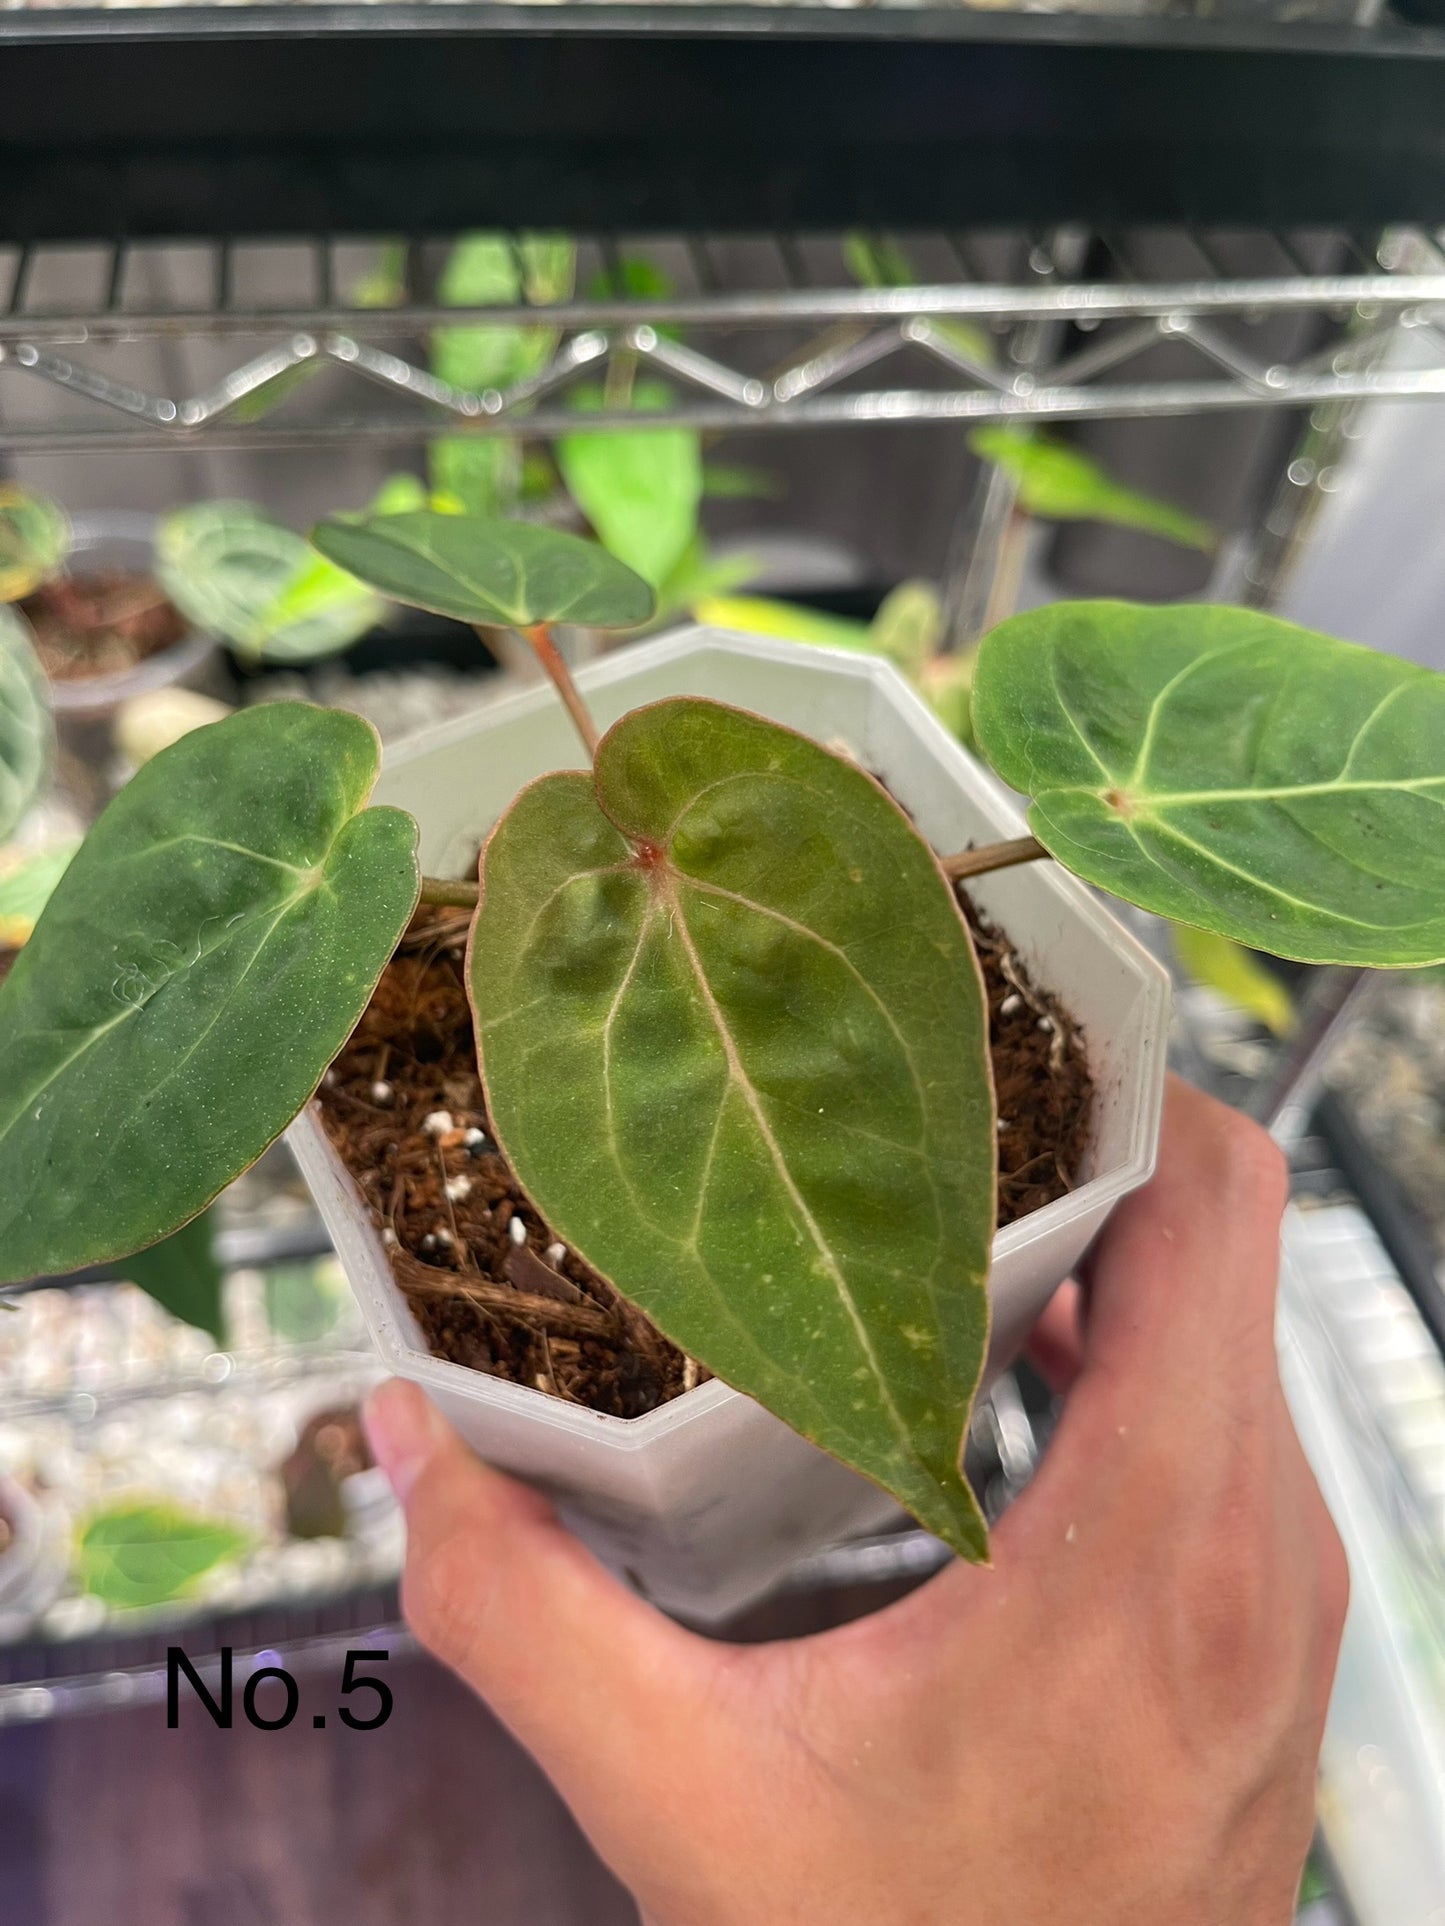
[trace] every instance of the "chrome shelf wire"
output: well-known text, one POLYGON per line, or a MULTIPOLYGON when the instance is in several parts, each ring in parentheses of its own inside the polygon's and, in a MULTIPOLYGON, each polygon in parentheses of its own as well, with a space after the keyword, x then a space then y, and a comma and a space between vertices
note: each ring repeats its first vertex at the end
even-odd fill
MULTIPOLYGON (((925 261, 918 286, 850 286, 839 238, 772 236, 747 251, 755 285, 723 286, 715 255, 737 241, 698 235, 648 239, 631 251, 667 261, 678 291, 656 301, 614 296, 621 246, 614 236, 584 240, 579 253, 601 271, 578 279, 586 294, 554 306, 452 307, 418 295, 412 262, 444 255, 444 239, 418 236, 393 245, 408 267, 394 305, 365 305, 361 276, 381 258, 380 245, 321 238, 282 247, 298 294, 262 299, 247 268, 261 250, 216 239, 183 244, 185 275, 159 271, 157 247, 0 249, 0 450, 40 452, 412 442, 435 432, 553 436, 576 425, 568 391, 623 356, 667 380, 672 400, 644 425, 684 424, 712 432, 806 427, 1150 417, 1258 408, 1324 408, 1376 398, 1445 397, 1445 255, 1436 238, 1410 230, 1363 247, 1353 236, 1309 234, 1309 259, 1329 243, 1350 272, 1302 273, 1299 237, 1267 235, 1283 272, 1240 279, 1221 271, 1229 251, 1191 234, 1205 277, 1163 282, 1134 277, 1116 244, 1110 279, 1060 276, 1050 251, 1013 239, 1006 278, 977 278, 1001 256, 968 236, 906 236, 908 258, 925 261), (453 387, 428 370, 428 338, 434 328, 545 326, 555 339, 540 371, 506 389, 453 387), (1318 321, 1299 353, 1282 361, 1251 348, 1251 331, 1281 315, 1318 321), (1198 372, 1157 376, 1146 357, 1162 341, 1191 349, 1198 372), (1384 351, 1398 328, 1420 329, 1432 352, 1395 366, 1384 351), (1038 358, 1013 353, 1019 337, 1042 333, 1050 348, 1038 358), (83 277, 94 283, 93 300, 46 295, 83 277), (180 278, 195 292, 187 301, 156 298, 180 278)), ((638 415, 615 409, 589 415, 589 427, 643 425, 638 415)))

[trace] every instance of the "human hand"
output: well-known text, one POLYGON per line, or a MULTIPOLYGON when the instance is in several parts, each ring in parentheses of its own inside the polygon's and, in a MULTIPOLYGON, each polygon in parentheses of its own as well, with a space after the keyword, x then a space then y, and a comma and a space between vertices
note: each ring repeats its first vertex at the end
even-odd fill
POLYGON ((1069 1395, 1041 1472, 994 1532, 992 1571, 955 1564, 897 1605, 805 1640, 739 1648, 707 1640, 669 1622, 604 1571, 536 1494, 477 1463, 415 1386, 391 1383, 372 1400, 368 1429, 408 1515, 405 1610, 421 1642, 472 1684, 544 1766, 601 1854, 633 1891, 652 1926, 1044 1926, 1285 1926, 1311 1835, 1315 1767, 1349 1588, 1343 1551, 1298 1444, 1277 1377, 1274 1321, 1284 1164, 1258 1128, 1178 1082, 1169 1091, 1158 1176, 1114 1213, 1089 1266, 1087 1292, 1057 1298, 1038 1334, 1037 1355, 1069 1395))

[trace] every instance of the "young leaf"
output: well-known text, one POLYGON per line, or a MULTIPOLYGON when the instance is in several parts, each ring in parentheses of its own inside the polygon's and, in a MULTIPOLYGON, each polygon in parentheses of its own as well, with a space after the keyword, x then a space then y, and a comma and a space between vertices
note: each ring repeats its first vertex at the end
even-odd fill
POLYGON ((256 661, 304 662, 342 650, 376 624, 381 610, 377 599, 351 576, 319 559, 303 537, 275 523, 249 503, 207 502, 176 511, 163 520, 157 535, 157 580, 169 599, 197 627, 227 639, 241 655, 256 661))
POLYGON ((78 842, 67 840, 51 847, 32 851, 0 850, 0 945, 19 949, 28 940, 40 914, 78 847, 78 842))
POLYGON ((1175 954, 1180 964, 1195 981, 1210 988, 1236 1008, 1253 1017, 1278 1038, 1289 1035, 1294 1026, 1294 1009, 1287 987, 1247 949, 1228 938, 1181 923, 1172 932, 1175 954))
POLYGON ((993 1110, 981 982, 966 929, 934 858, 899 809, 863 770, 782 727, 711 702, 681 697, 632 712, 603 737, 593 774, 553 773, 525 789, 487 841, 469 974, 490 1113, 515 1171, 545 1218, 694 1357, 884 1487, 966 1557, 986 1555, 984 1522, 959 1468, 965 1424, 984 1353, 994 1197, 993 1110))
POLYGON ((699 620, 741 633, 765 635, 788 641, 865 653, 875 653, 868 624, 857 620, 828 614, 800 604, 759 596, 712 595, 698 601, 693 609, 699 620))
POLYGON ((969 446, 984 459, 1006 470, 1017 481, 1019 505, 1028 513, 1050 520, 1088 520, 1132 528, 1209 552, 1218 546, 1217 533, 1210 524, 1180 507, 1119 484, 1095 461, 1063 442, 1002 427, 982 427, 969 435, 969 446))
POLYGON ((54 740, 47 682, 23 620, 8 608, 0 605, 0 841, 9 838, 37 796, 50 766, 54 740))
POLYGON ((944 616, 938 592, 930 582, 916 580, 902 582, 888 594, 875 615, 869 631, 871 647, 910 679, 916 681, 943 641, 944 616))
POLYGON ((125 1259, 122 1267, 128 1279, 145 1291, 167 1312, 222 1341, 222 1270, 214 1249, 215 1211, 213 1206, 167 1237, 125 1259))
POLYGON ((445 436, 432 441, 427 448, 428 470, 434 505, 437 500, 453 501, 461 512, 497 518, 515 505, 521 491, 524 458, 520 444, 514 437, 488 434, 445 436))
MULTIPOLYGON (((463 238, 454 248, 438 280, 438 300, 442 306, 513 306, 525 300, 542 303, 563 299, 570 292, 576 258, 571 243, 545 237, 532 237, 516 249, 508 236, 478 232, 463 238)), ((556 344, 554 327, 468 324, 438 328, 432 333, 431 370, 438 378, 464 391, 504 389, 544 367, 556 344)))
MULTIPOLYGON (((844 262, 849 271, 861 285, 874 289, 916 287, 921 280, 905 250, 890 237, 855 232, 846 236, 843 245, 844 262)), ((929 318, 931 327, 950 342, 958 352, 984 367, 991 366, 996 358, 995 344, 985 328, 959 318, 935 316, 929 318)))
POLYGON ((923 665, 918 684, 920 691, 939 720, 968 748, 975 748, 971 704, 977 651, 975 647, 955 653, 936 655, 923 665))
POLYGON ((79 1578, 82 1589, 118 1609, 136 1609, 172 1602, 190 1593, 200 1578, 217 1565, 240 1556, 251 1544, 248 1535, 221 1521, 200 1517, 170 1504, 134 1501, 117 1505, 92 1517, 80 1534, 78 1545, 79 1578))
MULTIPOLYGON (((569 434, 555 443, 556 460, 568 490, 607 549, 657 589, 661 586, 696 537, 702 486, 701 438, 693 431, 676 427, 569 434)), ((640 412, 666 407, 670 392, 663 384, 639 382, 633 388, 632 403, 640 412)), ((588 389, 574 397, 579 406, 596 410, 603 402, 602 390, 588 389)))
POLYGON ((474 624, 523 628, 557 621, 604 628, 631 628, 649 619, 655 603, 649 585, 595 543, 542 526, 430 511, 390 517, 331 518, 314 528, 311 540, 322 553, 390 598, 474 624))
POLYGON ((53 501, 12 484, 0 484, 0 604, 16 601, 32 593, 60 569, 70 547, 71 529, 64 511, 53 501))
POLYGON ((1226 935, 1248 946, 1308 962, 1410 967, 1445 957, 1445 676, 1247 609, 1190 605, 1157 608, 1099 601, 1056 605, 1012 617, 984 637, 974 679, 973 720, 982 753, 1007 783, 1033 797, 1028 823, 1036 838, 1078 874, 1149 910, 1226 935))
MULTIPOLYGON (((516 247, 507 235, 480 233, 465 237, 453 250, 437 286, 442 305, 516 305, 524 300, 541 305, 564 299, 571 293, 575 276, 575 245, 561 236, 525 236, 516 247)), ((432 338, 431 368, 437 377, 464 391, 504 390, 542 370, 556 349, 559 333, 551 326, 482 326, 472 325, 436 329, 432 338)), ((497 516, 515 505, 522 481, 522 454, 517 439, 507 436, 446 436, 431 442, 427 454, 433 491, 454 498, 466 512, 497 516)))
POLYGON ((379 766, 377 736, 360 718, 296 703, 272 703, 193 732, 149 762, 112 801, 63 875, 0 992, 0 1279, 63 1271, 137 1250, 187 1222, 274 1139, 302 1106, 358 1019, 409 918, 418 894, 414 822, 400 810, 363 807, 379 766))

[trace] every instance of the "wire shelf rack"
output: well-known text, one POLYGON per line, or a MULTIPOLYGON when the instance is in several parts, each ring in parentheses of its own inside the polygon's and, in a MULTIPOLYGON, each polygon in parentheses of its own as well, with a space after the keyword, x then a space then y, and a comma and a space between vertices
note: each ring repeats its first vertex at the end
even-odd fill
POLYGON ((325 237, 267 245, 223 242, 0 249, 0 450, 37 452, 413 443, 435 433, 551 437, 575 427, 574 387, 604 382, 604 401, 589 427, 685 425, 712 433, 906 423, 956 424, 1166 416, 1445 396, 1445 252, 1438 237, 1411 229, 1370 236, 1316 231, 1243 235, 1176 232, 1194 271, 1164 280, 1134 267, 1132 238, 1057 232, 1046 237, 942 234, 877 237, 908 266, 907 285, 859 286, 848 276, 846 236, 653 237, 631 248, 612 235, 579 241, 577 285, 585 294, 550 306, 458 307, 437 299, 437 274, 449 242, 429 235, 382 244, 325 237), (438 327, 543 329, 548 346, 536 372, 506 388, 452 386, 429 367, 429 341, 438 327), (666 384, 667 405, 643 414, 613 404, 609 370, 637 366, 666 384), (673 291, 651 300, 626 296, 625 260, 645 256, 673 291), (1392 366, 1388 347, 1399 329, 1418 330, 1431 352, 1392 366), (377 263, 403 263, 377 305, 377 263), (1269 271, 1240 272, 1237 262, 1264 258, 1269 271))

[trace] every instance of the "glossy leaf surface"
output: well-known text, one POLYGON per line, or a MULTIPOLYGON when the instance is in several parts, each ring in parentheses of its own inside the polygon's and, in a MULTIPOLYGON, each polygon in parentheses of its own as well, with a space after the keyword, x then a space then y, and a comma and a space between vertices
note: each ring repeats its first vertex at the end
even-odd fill
POLYGON ((1211 550, 1217 545, 1217 533, 1206 521, 1171 503, 1127 487, 1113 479, 1101 465, 1068 444, 1044 436, 1023 434, 1004 427, 983 427, 972 432, 968 443, 976 453, 1010 473, 1017 483, 1019 504, 1027 512, 1045 519, 1097 521, 1153 534, 1187 547, 1211 550))
POLYGON ((402 515, 328 519, 313 531, 312 540, 324 555, 393 599, 476 625, 521 627, 560 622, 607 628, 636 626, 650 617, 655 601, 648 585, 596 543, 537 525, 428 511, 402 515))
POLYGON ((38 795, 50 765, 54 741, 47 680, 35 652, 26 624, 14 611, 0 605, 0 841, 9 837, 38 795))
POLYGON ((378 768, 378 742, 370 726, 349 714, 275 702, 193 732, 149 762, 111 802, 58 884, 0 992, 0 1279, 63 1271, 134 1251, 185 1223, 258 1156, 299 1110, 355 1024, 412 911, 418 892, 414 822, 400 810, 363 808, 378 768))
POLYGON ((71 543, 71 527, 63 510, 48 498, 12 484, 0 483, 0 605, 27 597, 60 570, 71 543))
POLYGON ((119 1504, 92 1517, 80 1534, 78 1545, 79 1580, 83 1589, 117 1609, 139 1609, 172 1602, 189 1594, 204 1575, 218 1565, 241 1555, 251 1542, 245 1533, 222 1521, 206 1518, 169 1504, 140 1501, 119 1504))
POLYGON ((378 599, 353 577, 319 557, 303 537, 275 523, 248 502, 207 502, 177 511, 163 520, 157 538, 157 579, 172 603, 202 631, 225 638, 243 656, 256 661, 304 662, 338 652, 374 626, 382 611, 378 599))
MULTIPOLYGON (((568 490, 607 549, 657 589, 681 560, 696 536, 703 478, 700 436, 686 427, 575 433, 559 438, 555 448, 558 465, 568 490)), ((632 405, 642 412, 666 407, 671 393, 662 383, 637 382, 632 392, 632 405)), ((603 390, 587 389, 573 397, 579 406, 595 410, 603 405, 603 390)))
POLYGON ((674 699, 631 713, 602 739, 594 774, 554 773, 526 788, 488 841, 469 973, 491 1118, 516 1172, 546 1219, 695 1358, 882 1485, 965 1556, 986 1555, 984 1521, 959 1469, 966 1417, 983 1359, 987 1322, 985 1283, 994 1219, 993 1109, 980 976, 961 916, 931 854, 898 808, 862 770, 777 724, 697 699, 674 699))
POLYGON ((972 713, 980 751, 1004 780, 1033 798, 1028 826, 1050 851, 1080 875, 1149 910, 1226 935, 1251 947, 1306 961, 1405 967, 1445 959, 1445 676, 1245 609, 1194 605, 1154 608, 1103 602, 1058 604, 1011 618, 984 638, 976 670, 972 713))

